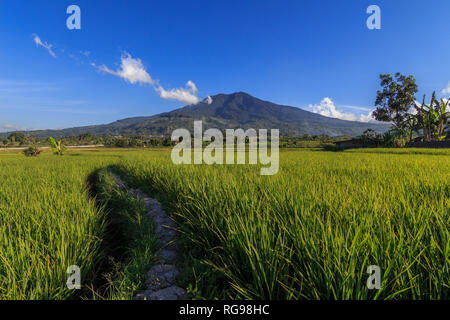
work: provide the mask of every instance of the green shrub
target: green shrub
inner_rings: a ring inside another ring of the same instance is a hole
[[[408,141],[409,140],[403,137],[398,137],[400,138],[395,138],[393,142],[393,146],[397,148],[401,148],[405,147]]]
[[[38,147],[32,146],[23,151],[24,155],[28,157],[37,157],[41,152],[42,151],[37,148]]]
[[[405,147],[409,140],[408,134],[403,130],[398,129],[394,129],[384,133],[383,138],[383,145],[387,147]]]

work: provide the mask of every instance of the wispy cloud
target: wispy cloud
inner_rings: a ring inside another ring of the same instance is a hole
[[[42,82],[34,82],[18,80],[0,79],[0,86],[21,86],[40,85],[48,85],[48,83]]]
[[[117,76],[132,84],[146,84],[151,85],[161,98],[166,99],[179,101],[186,104],[195,104],[201,101],[200,100],[197,95],[198,89],[193,81],[189,80],[184,88],[165,89],[157,80],[153,80],[142,62],[139,58],[134,58],[128,53],[124,53],[121,57],[121,63],[119,68],[115,71],[104,65],[98,66],[92,62],[91,65],[95,67],[100,71],[106,73]]]
[[[30,131],[43,130],[47,130],[47,128],[29,127],[21,127],[17,125],[11,124],[3,124],[5,125],[0,125],[0,132],[4,132],[21,131],[26,131],[24,132]]]
[[[2,129],[7,130],[17,130],[19,127],[17,125],[11,124],[5,124],[1,126]]]
[[[198,96],[198,89],[193,81],[189,80],[184,87],[169,89],[163,87],[158,80],[154,80],[147,71],[141,59],[132,57],[129,53],[124,52],[121,57],[120,65],[116,71],[104,65],[98,65],[91,61],[88,63],[101,72],[113,75],[119,77],[132,84],[150,85],[159,95],[161,98],[171,100],[176,100],[186,104],[195,104],[200,102],[201,100]],[[38,35],[34,35],[33,39],[37,46],[41,46],[47,49],[50,55],[56,58],[56,54],[52,50],[53,45],[43,42]],[[79,51],[79,54],[90,60],[90,52],[88,51]],[[68,53],[68,56],[72,59],[79,61],[79,60],[75,55]],[[206,103],[211,103],[208,99]]]
[[[12,94],[20,94],[20,97],[23,98],[22,94],[26,93],[28,94],[31,93],[37,93],[46,91],[55,91],[59,89],[55,85],[51,83],[39,82],[35,82],[15,80],[0,79],[0,93],[4,94],[3,97],[6,95],[10,96]]]
[[[446,87],[446,88],[443,89],[441,93],[444,95],[450,94],[450,83],[449,81]]]
[[[34,34],[33,35],[33,40],[34,42],[37,46],[41,46],[46,49],[51,56],[55,58],[56,58],[56,55],[52,49],[53,45],[51,44],[46,43],[48,42],[43,42],[38,35]]]
[[[4,132],[23,131],[27,131],[42,130],[46,130],[41,128],[25,127],[21,127],[17,125],[13,124],[2,124],[4,125],[0,125],[0,132]]]
[[[108,109],[109,110],[102,109],[104,110],[96,109],[88,109],[74,108],[48,107],[44,107],[40,110],[44,112],[71,114],[93,115],[103,115],[106,113],[110,114],[114,114],[118,112]]]
[[[365,122],[371,122],[375,120],[372,117],[372,112],[369,108],[350,106],[346,106],[345,108],[353,109],[363,111],[368,111],[368,113],[366,114],[355,115],[354,113],[339,111],[335,105],[335,104],[331,98],[325,97],[320,104],[312,105],[310,104],[308,108],[314,113],[320,114],[320,115],[328,117],[335,118],[343,120]]]
[[[360,111],[369,111],[373,110],[371,108],[356,106],[344,105],[339,106],[343,109],[350,109]]]

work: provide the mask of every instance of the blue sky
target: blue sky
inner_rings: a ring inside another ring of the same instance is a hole
[[[379,87],[378,74],[400,72],[416,76],[421,94],[431,95],[434,89],[441,95],[450,82],[450,51],[448,14],[450,10],[450,0],[421,1],[367,1],[363,0],[329,1],[233,1],[106,1],[100,0],[4,1],[0,1],[0,131],[19,129],[59,128],[111,122],[121,118],[155,114],[175,109],[191,101],[220,93],[244,91],[259,98],[337,117],[363,120],[374,107],[376,91]],[[371,3],[381,7],[381,30],[369,30],[366,26],[366,9]],[[81,7],[81,30],[68,30],[66,9],[71,3]],[[41,42],[37,45],[36,34]]]

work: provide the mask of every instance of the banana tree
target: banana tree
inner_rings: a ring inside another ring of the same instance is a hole
[[[417,132],[419,135],[419,131],[422,129],[417,114],[409,114],[406,119],[405,122],[405,132],[408,137],[409,141],[411,142],[413,138],[414,132]]]
[[[436,135],[439,141],[445,139],[446,135],[445,133],[444,135],[445,126],[447,125],[448,121],[450,118],[450,111],[447,111],[447,108],[450,104],[450,98],[445,101],[444,99],[440,99],[440,103],[434,112],[434,115],[438,123]]]
[[[62,156],[64,151],[66,150],[66,149],[62,143],[61,139],[57,139],[59,140],[57,142],[53,137],[49,137],[48,140],[49,143],[51,148],[56,155],[58,155]]]
[[[415,107],[417,111],[416,117],[419,124],[422,128],[424,139],[425,141],[430,142],[432,139],[434,130],[437,125],[435,114],[435,106],[438,104],[435,96],[435,92],[433,92],[431,102],[428,106],[425,102],[426,96],[424,95],[422,104],[420,105],[416,103]]]

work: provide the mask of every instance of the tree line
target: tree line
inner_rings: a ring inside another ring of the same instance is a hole
[[[156,137],[134,136],[125,137],[119,136],[115,137],[107,136],[97,136],[90,133],[86,133],[78,136],[62,137],[58,139],[63,145],[70,146],[97,145],[103,145],[107,147],[116,147],[118,148],[127,147],[131,148],[136,147],[156,147],[171,146],[175,144],[170,139],[170,137]],[[40,138],[33,135],[28,135],[22,132],[13,132],[6,137],[0,140],[0,147],[11,147],[34,146],[38,147],[50,145],[51,143],[48,138]]]

